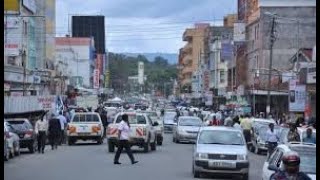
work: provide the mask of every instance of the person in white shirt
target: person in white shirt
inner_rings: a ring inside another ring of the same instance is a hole
[[[139,161],[135,161],[134,157],[131,150],[129,143],[129,135],[131,131],[127,113],[122,115],[122,120],[119,124],[118,131],[119,143],[117,151],[115,155],[114,162],[114,164],[121,164],[119,161],[120,156],[122,152],[123,148],[125,148],[128,155],[130,159],[132,164],[134,164],[138,162]]]
[[[48,125],[47,121],[44,117],[44,114],[40,119],[36,121],[35,126],[35,132],[37,135],[38,146],[38,150],[39,154],[41,151],[43,155],[45,147],[46,136],[48,129]]]
[[[268,130],[266,134],[267,138],[266,142],[268,143],[268,156],[270,156],[275,148],[276,146],[277,148],[279,137],[277,133],[277,132],[274,131],[274,124],[272,123],[270,123],[269,126],[270,129]]]
[[[60,145],[65,142],[65,127],[67,124],[67,122],[66,117],[63,116],[63,112],[61,111],[60,110],[58,117],[56,117],[60,120],[61,130],[60,136],[59,140],[60,139],[59,143]]]

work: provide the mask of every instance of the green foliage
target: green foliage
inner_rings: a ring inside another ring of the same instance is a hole
[[[138,74],[138,62],[140,61],[144,62],[145,72],[146,77],[147,75],[147,81],[145,84],[144,90],[148,92],[154,87],[156,91],[157,90],[168,92],[172,89],[173,80],[177,78],[177,72],[176,65],[169,64],[167,60],[160,56],[155,58],[154,62],[149,62],[146,57],[142,55],[138,55],[137,57],[133,57],[122,55],[124,54],[109,53],[108,55],[110,71],[110,78],[111,86],[117,91],[122,91],[124,90],[129,91],[130,89],[127,84],[129,76],[133,76]]]

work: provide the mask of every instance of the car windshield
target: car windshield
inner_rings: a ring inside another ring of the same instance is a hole
[[[292,147],[291,149],[299,154],[300,158],[300,171],[301,171],[308,174],[316,174],[316,148],[314,147],[310,148],[303,146],[305,147]]]
[[[202,125],[202,121],[198,118],[180,118],[179,121],[179,125],[182,126],[200,126]]]
[[[132,115],[128,115],[129,123],[130,124],[146,124],[146,120],[144,116],[143,115],[139,115],[133,114]],[[120,123],[122,121],[122,117],[120,114],[117,118],[116,123]]]
[[[200,132],[200,133],[198,141],[198,144],[214,144],[233,145],[244,145],[244,140],[242,135],[241,132],[235,131],[231,131],[213,130],[204,130]]]
[[[98,115],[96,114],[75,114],[72,120],[72,122],[100,122],[99,119]]]

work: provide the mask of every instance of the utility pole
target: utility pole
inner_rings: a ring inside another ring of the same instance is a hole
[[[271,108],[271,98],[270,94],[271,88],[271,81],[272,65],[273,48],[273,47],[275,40],[275,18],[273,15],[272,20],[271,28],[270,39],[270,59],[269,66],[268,83],[268,88],[267,101],[267,105],[266,110],[267,116],[271,111],[270,112]]]

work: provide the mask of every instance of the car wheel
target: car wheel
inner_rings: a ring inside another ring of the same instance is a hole
[[[242,177],[242,180],[248,180],[249,178],[248,179],[248,174],[244,174]]]
[[[152,143],[150,143],[150,147],[152,151],[155,151],[156,149],[156,138],[155,141]]]
[[[142,147],[144,147],[144,151],[145,153],[149,152],[149,148],[150,144],[149,139],[145,144],[144,142],[144,146]]]
[[[74,145],[75,141],[74,139],[68,138],[68,144],[69,146]]]
[[[98,139],[97,144],[100,145],[103,143],[103,138],[102,137]]]
[[[109,141],[108,142],[108,151],[110,152],[114,152],[115,150],[115,145]]]
[[[255,149],[254,153],[256,154],[260,154],[260,151],[258,147],[255,147]]]

